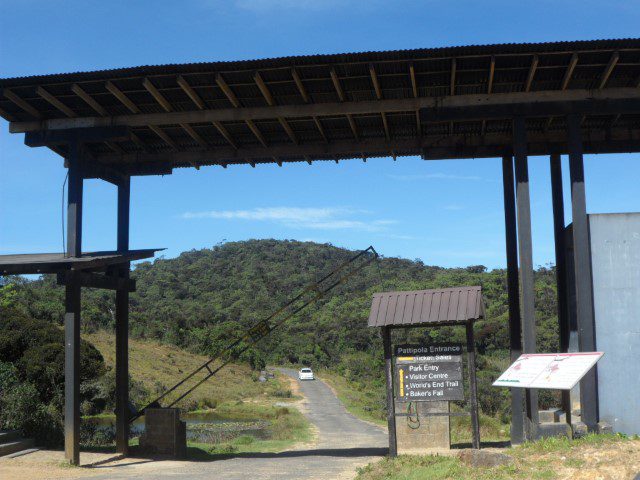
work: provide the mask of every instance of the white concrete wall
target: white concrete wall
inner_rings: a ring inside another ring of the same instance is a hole
[[[589,215],[593,277],[597,349],[606,353],[598,363],[598,380],[600,419],[611,424],[615,432],[630,434],[640,434],[640,213],[623,214],[603,214]]]

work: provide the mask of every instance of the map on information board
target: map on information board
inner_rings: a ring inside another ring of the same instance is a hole
[[[595,364],[603,356],[603,352],[580,352],[575,353],[527,354],[523,354],[494,382],[492,386],[568,390],[574,387],[580,380]]]

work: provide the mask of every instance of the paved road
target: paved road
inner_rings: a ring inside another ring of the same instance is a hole
[[[115,479],[119,478],[154,479],[195,479],[255,480],[346,479],[354,477],[357,467],[364,465],[387,453],[387,436],[382,428],[364,422],[349,414],[327,385],[320,380],[300,382],[300,389],[305,398],[303,412],[317,428],[318,438],[315,444],[301,449],[278,453],[245,454],[228,459],[208,462],[182,462],[172,461],[135,464],[108,469],[110,473],[91,478]],[[297,374],[294,370],[282,369],[283,372],[297,379]]]

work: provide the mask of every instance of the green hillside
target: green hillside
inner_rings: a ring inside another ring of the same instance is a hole
[[[153,339],[206,355],[214,354],[242,329],[265,317],[306,285],[355,253],[327,244],[293,241],[251,240],[227,243],[213,248],[186,252],[173,259],[162,259],[137,265],[132,275],[137,280],[137,292],[131,295],[131,332],[134,337]],[[450,269],[425,265],[421,262],[394,258],[381,258],[347,283],[275,332],[242,359],[258,366],[265,361],[274,364],[293,363],[327,368],[345,377],[355,389],[371,391],[364,408],[374,416],[383,416],[382,348],[378,330],[366,326],[372,293],[386,290],[408,290],[481,284],[485,295],[487,319],[477,323],[476,329],[480,360],[480,393],[483,410],[489,414],[504,414],[507,407],[506,392],[489,388],[489,382],[506,364],[508,349],[506,276],[504,270],[487,271],[483,266]],[[33,316],[62,324],[63,290],[55,285],[55,278],[44,277],[34,282],[19,281],[16,297]],[[553,269],[541,268],[536,271],[536,302],[539,351],[556,350],[556,329],[555,276]],[[85,290],[84,299],[83,327],[89,331],[114,328],[113,296],[109,293]],[[464,332],[457,327],[426,331],[432,341],[464,341]],[[411,332],[412,337],[424,335],[424,330]]]

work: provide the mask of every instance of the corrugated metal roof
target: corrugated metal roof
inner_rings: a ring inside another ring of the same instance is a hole
[[[374,294],[368,323],[369,327],[396,326],[411,326],[460,323],[483,318],[485,314],[482,294],[480,285],[450,288],[412,291],[384,292]]]
[[[640,38],[622,38],[620,39],[608,39],[522,43],[482,44],[428,48],[372,51],[275,57],[227,61],[199,62],[176,64],[147,65],[91,71],[12,77],[0,79],[0,88],[27,84],[35,82],[39,84],[43,82],[52,83],[87,80],[106,77],[113,78],[164,74],[191,73],[214,71],[249,70],[307,65],[350,63],[402,60],[421,58],[445,58],[465,56],[523,54],[542,51],[549,52],[571,52],[575,50],[626,48],[640,48]]]
[[[115,125],[126,120],[132,136],[128,140],[87,144],[86,149],[97,163],[133,174],[164,174],[176,168],[193,166],[325,161],[390,156],[422,155],[426,158],[444,158],[500,156],[511,148],[509,119],[439,122],[416,118],[416,108],[389,108],[389,103],[430,99],[443,100],[470,95],[485,95],[608,90],[640,86],[640,39],[628,39],[461,46],[437,48],[286,57],[249,60],[163,65],[0,79],[0,116],[14,123],[29,122],[31,131],[50,127],[51,122],[70,120],[93,126],[92,119],[103,121],[102,125]],[[628,152],[638,134],[640,115],[635,112],[607,117],[590,114],[583,119],[585,153]],[[563,151],[565,123],[558,117],[528,122],[532,155],[558,151]],[[226,113],[215,122],[203,121],[199,113]],[[262,111],[261,116],[245,121],[240,115],[252,109]],[[353,114],[340,113],[337,104],[356,110]],[[176,114],[189,114],[189,120],[173,121]],[[359,112],[356,107],[367,103],[379,103]],[[53,146],[62,156],[66,154],[65,146]],[[157,116],[149,123],[139,123],[149,115]],[[256,82],[258,74],[267,97]]]

